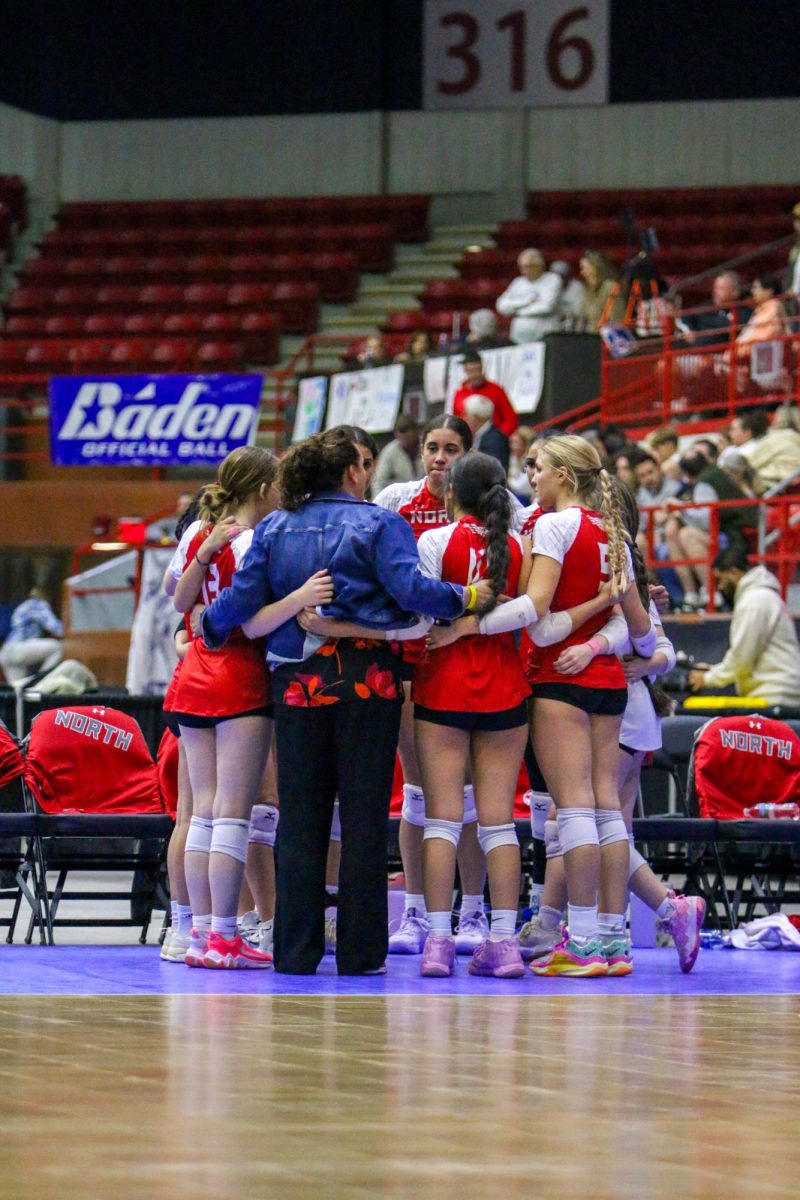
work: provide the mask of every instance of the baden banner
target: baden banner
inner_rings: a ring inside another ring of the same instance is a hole
[[[127,465],[132,466],[215,465],[234,448],[254,442],[262,384],[261,375],[177,375],[83,376],[54,377],[50,383],[50,426],[52,462],[57,465]]]

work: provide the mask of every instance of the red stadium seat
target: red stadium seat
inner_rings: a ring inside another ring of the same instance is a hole
[[[167,327],[167,322],[172,319],[172,314],[164,314],[156,312],[141,312],[122,317],[122,332],[128,334],[151,335],[160,335]]]
[[[99,334],[112,336],[120,332],[121,320],[118,314],[113,314],[105,313],[92,315],[87,317],[82,321],[83,331],[88,334]]]
[[[183,312],[169,313],[159,320],[162,330],[171,334],[195,334],[206,327],[203,315],[199,313]]]
[[[226,284],[198,283],[190,285],[183,289],[182,296],[185,305],[210,310],[214,308],[221,308],[225,306],[229,289]]]
[[[44,332],[48,335],[66,337],[80,336],[85,331],[85,318],[78,316],[64,315],[48,317],[44,320]]]
[[[4,331],[5,335],[28,336],[37,337],[49,331],[45,328],[44,318],[34,315],[13,316],[5,322]]]
[[[166,341],[161,341],[153,346],[150,356],[150,361],[162,371],[183,371],[190,365],[193,359],[193,344],[183,337]]]
[[[4,302],[4,306],[7,313],[28,313],[45,312],[51,307],[53,297],[49,289],[26,287],[18,287],[11,292]]]
[[[176,284],[152,284],[139,289],[138,300],[142,306],[158,308],[164,310],[182,308],[184,301],[184,291],[182,287]]]
[[[76,374],[88,370],[96,370],[106,368],[109,362],[110,341],[95,339],[81,339],[71,342],[66,345],[67,358]]]
[[[110,347],[108,356],[111,363],[118,365],[144,367],[150,362],[150,347],[147,342],[139,339],[130,338],[115,343]]]
[[[99,306],[105,309],[123,313],[127,313],[139,306],[139,289],[134,285],[110,284],[98,289],[96,294],[95,303],[86,307],[92,307]]]
[[[244,361],[244,348],[241,344],[224,342],[206,342],[199,347],[196,354],[196,360],[199,366],[209,370],[229,371],[241,366]]]

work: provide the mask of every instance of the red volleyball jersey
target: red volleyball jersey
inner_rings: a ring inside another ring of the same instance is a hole
[[[601,517],[596,513],[575,505],[561,511],[542,514],[535,523],[532,552],[554,559],[561,564],[561,574],[550,607],[551,612],[568,610],[595,597],[601,585],[609,579],[607,556],[608,541]],[[547,647],[535,647],[535,662],[530,662],[528,677],[532,683],[563,683],[605,689],[625,688],[626,684],[621,665],[614,655],[598,655],[580,674],[566,676],[555,671],[553,665],[564,649],[571,645],[584,643],[602,628],[610,614],[608,608],[590,619],[561,642]],[[632,563],[628,553],[628,577],[633,578]]]
[[[539,649],[532,641],[526,628],[522,628],[519,646],[519,655],[528,683],[532,685],[535,680]],[[537,520],[543,514],[537,500],[532,505],[521,510],[519,517],[521,524],[520,535],[532,538]]]
[[[524,676],[513,633],[492,635],[476,635],[465,637],[449,646],[426,655],[416,668],[413,689],[414,702],[436,710],[489,712],[502,711],[513,707],[529,696],[530,690]],[[486,575],[485,552],[485,527],[473,517],[468,516],[442,529],[426,533],[419,544],[421,566],[427,575],[464,586]],[[517,595],[523,556],[521,539],[515,532],[508,538],[511,557],[505,587],[508,594]]]

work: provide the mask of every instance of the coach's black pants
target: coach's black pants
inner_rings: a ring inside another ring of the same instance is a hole
[[[357,703],[339,703],[310,709],[276,704],[275,724],[280,815],[277,862],[277,897],[274,948],[275,969],[288,974],[313,974],[324,954],[325,874],[334,801],[338,794],[342,836],[339,884],[336,961],[340,974],[358,974],[381,967],[387,954],[388,932],[387,889],[387,823],[402,702],[376,699]]]

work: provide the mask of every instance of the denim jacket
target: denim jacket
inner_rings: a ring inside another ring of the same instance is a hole
[[[316,495],[297,511],[274,511],[256,527],[251,546],[232,582],[203,613],[199,630],[210,649],[221,647],[230,632],[253,616],[264,605],[279,600],[298,588],[315,572],[328,568],[334,581],[334,600],[323,613],[379,630],[402,628],[415,623],[417,613],[452,620],[464,611],[463,588],[422,575],[413,531],[401,516],[340,491]],[[303,661],[317,650],[324,639],[305,633],[294,618],[274,630],[267,638],[267,661],[273,668],[283,663]]]

